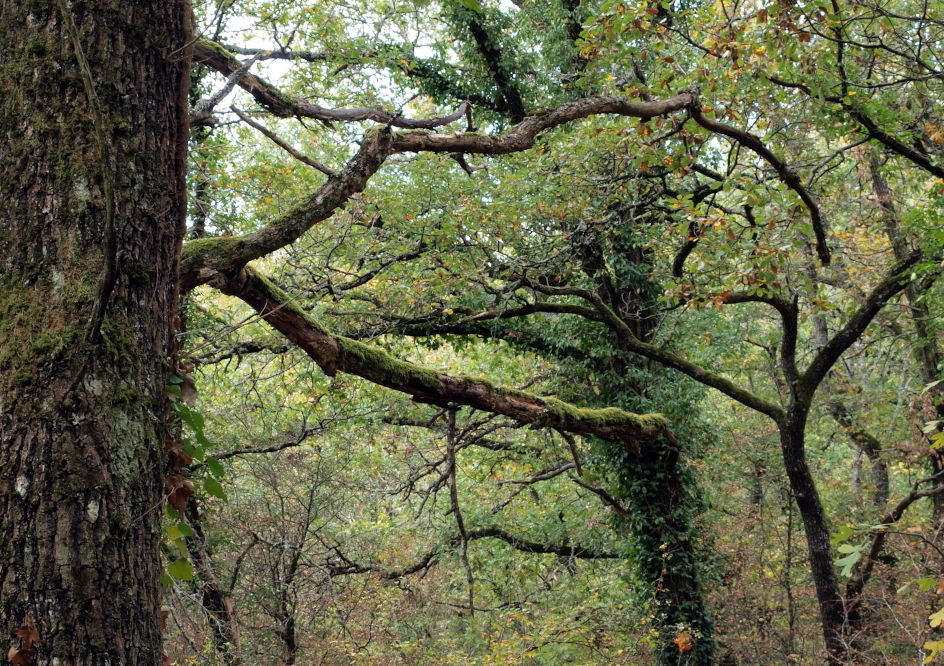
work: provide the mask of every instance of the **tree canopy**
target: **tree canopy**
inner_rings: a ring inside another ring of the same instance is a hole
[[[184,663],[776,663],[932,661],[944,650],[940,535],[944,509],[941,271],[944,266],[944,49],[940,8],[911,0],[786,3],[515,1],[203,3],[169,9],[171,32],[62,0],[47,18],[37,8],[3,6],[0,25],[53,25],[43,40],[11,30],[0,54],[22,53],[0,78],[7,149],[1,183],[16,203],[49,179],[52,205],[12,204],[0,227],[1,412],[7,429],[6,571],[33,571],[23,526],[42,523],[55,480],[34,481],[25,461],[103,459],[104,491],[74,501],[78,530],[114,544],[163,524],[160,561],[141,575],[163,588],[164,659]],[[44,619],[54,594],[42,574],[17,573],[4,588],[0,611],[13,636],[13,664],[60,655],[75,632]],[[52,119],[32,114],[41,76],[70,91]],[[30,140],[55,126],[64,147],[74,126],[83,148],[62,157]],[[168,71],[135,54],[114,78],[107,67],[138,35]],[[129,642],[154,643],[161,612],[154,591],[142,595],[151,627]],[[154,663],[117,639],[102,650],[125,663]],[[157,72],[145,87],[155,102],[128,104],[138,71]],[[91,608],[99,603],[77,573],[68,590]],[[146,221],[164,215],[163,235],[138,245]],[[163,175],[151,184],[138,155],[150,150]],[[146,444],[130,453],[108,443],[128,434]],[[137,108],[164,108],[163,124],[137,119]],[[98,568],[94,554],[80,551],[81,567]],[[159,549],[148,535],[133,556]],[[124,507],[129,517],[97,520]],[[115,34],[107,49],[94,37]]]

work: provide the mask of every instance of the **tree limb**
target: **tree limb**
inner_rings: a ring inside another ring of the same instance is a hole
[[[785,184],[798,195],[810,212],[810,217],[816,240],[816,250],[821,262],[825,265],[830,264],[830,252],[826,239],[825,227],[818,204],[808,189],[804,186],[799,177],[784,161],[779,158],[756,136],[745,131],[706,117],[696,103],[691,106],[691,117],[701,126],[714,133],[727,136],[756,153],[772,166]]]
[[[255,309],[262,318],[301,348],[331,377],[339,371],[358,376],[377,384],[403,392],[420,401],[443,405],[466,405],[488,412],[504,415],[535,427],[547,426],[578,434],[589,434],[622,441],[634,452],[642,444],[668,434],[666,418],[659,414],[636,415],[617,409],[583,409],[551,397],[542,397],[522,391],[495,386],[484,380],[448,375],[397,359],[384,351],[349,338],[333,335],[292,302],[291,298],[272,283],[250,268],[245,268],[232,280],[221,280],[215,284],[225,293],[238,297]]]
[[[797,393],[799,398],[807,402],[811,401],[813,394],[829,370],[845,350],[858,339],[868,325],[889,300],[903,290],[910,281],[907,276],[908,271],[923,258],[922,253],[915,251],[904,260],[898,263],[888,272],[888,276],[876,286],[842,329],[833,336],[819,351],[807,369],[798,380]]]
[[[450,124],[465,116],[470,103],[465,101],[460,104],[458,110],[448,116],[422,119],[410,119],[382,109],[362,107],[346,109],[331,109],[290,97],[265,80],[246,71],[241,71],[245,66],[222,46],[205,39],[196,41],[193,60],[207,66],[228,77],[237,74],[234,83],[251,94],[256,101],[274,115],[281,117],[303,117],[312,118],[325,122],[352,122],[368,120],[404,129],[432,129]]]
[[[356,154],[339,173],[331,177],[314,193],[290,211],[253,233],[240,236],[200,238],[189,241],[183,247],[180,265],[180,285],[183,292],[205,283],[216,274],[233,275],[251,260],[264,256],[294,241],[310,228],[329,217],[355,194],[363,190],[369,179],[379,168],[390,153],[390,133],[386,130],[373,130],[366,133]]]

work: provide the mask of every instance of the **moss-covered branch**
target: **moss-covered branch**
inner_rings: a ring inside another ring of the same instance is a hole
[[[510,417],[521,423],[620,440],[636,451],[641,443],[652,441],[667,432],[667,420],[660,414],[637,415],[614,408],[598,409],[583,408],[555,399],[496,385],[484,379],[449,375],[398,359],[383,350],[352,339],[333,335],[294,303],[289,295],[248,266],[230,281],[220,280],[217,286],[226,293],[238,297],[256,310],[262,318],[302,349],[329,375],[342,372],[358,376],[380,385],[408,394],[421,401],[444,405],[466,405],[477,409]]]
[[[358,151],[339,173],[331,177],[314,193],[291,210],[255,232],[243,236],[203,238],[190,241],[183,246],[180,267],[181,291],[186,291],[207,282],[217,274],[234,275],[249,261],[266,255],[293,242],[311,227],[328,218],[355,194],[363,190],[371,176],[377,171],[390,153],[390,131],[374,129],[366,133]]]

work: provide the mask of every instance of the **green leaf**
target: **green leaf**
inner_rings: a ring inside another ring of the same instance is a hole
[[[918,585],[919,589],[924,592],[930,590],[934,588],[938,585],[938,581],[936,578],[932,578],[928,577],[915,580],[914,583]]]
[[[840,574],[842,577],[847,578],[851,576],[854,567],[861,557],[861,553],[857,551],[835,561],[836,566],[841,567]]]
[[[846,525],[839,528],[836,534],[834,534],[830,541],[833,546],[835,546],[847,540],[856,533],[856,530],[851,526]]]
[[[225,471],[221,463],[215,458],[211,456],[207,456],[206,460],[206,464],[209,470],[217,479],[221,479],[224,475]]]
[[[479,14],[483,14],[483,8],[478,0],[456,0],[459,4],[468,9]]]
[[[934,435],[930,438],[931,444],[931,449],[936,449],[944,447],[944,432],[941,432]]]
[[[221,484],[215,479],[211,477],[208,477],[203,480],[203,486],[208,494],[226,501],[227,497]]]
[[[191,563],[188,558],[182,557],[174,561],[174,562],[167,566],[166,570],[169,575],[178,580],[185,581],[193,580],[193,568]]]
[[[929,624],[932,629],[938,628],[944,621],[944,607],[929,616]]]

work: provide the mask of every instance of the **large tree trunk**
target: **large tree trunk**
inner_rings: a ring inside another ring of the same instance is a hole
[[[187,75],[185,20],[191,17],[183,1],[0,2],[0,256],[0,624],[11,649],[32,649],[31,664],[158,664],[161,658],[159,539],[164,466],[165,391],[177,296],[176,274],[184,211],[183,179],[186,139],[185,91]],[[32,639],[12,638],[23,623],[33,632]]]

